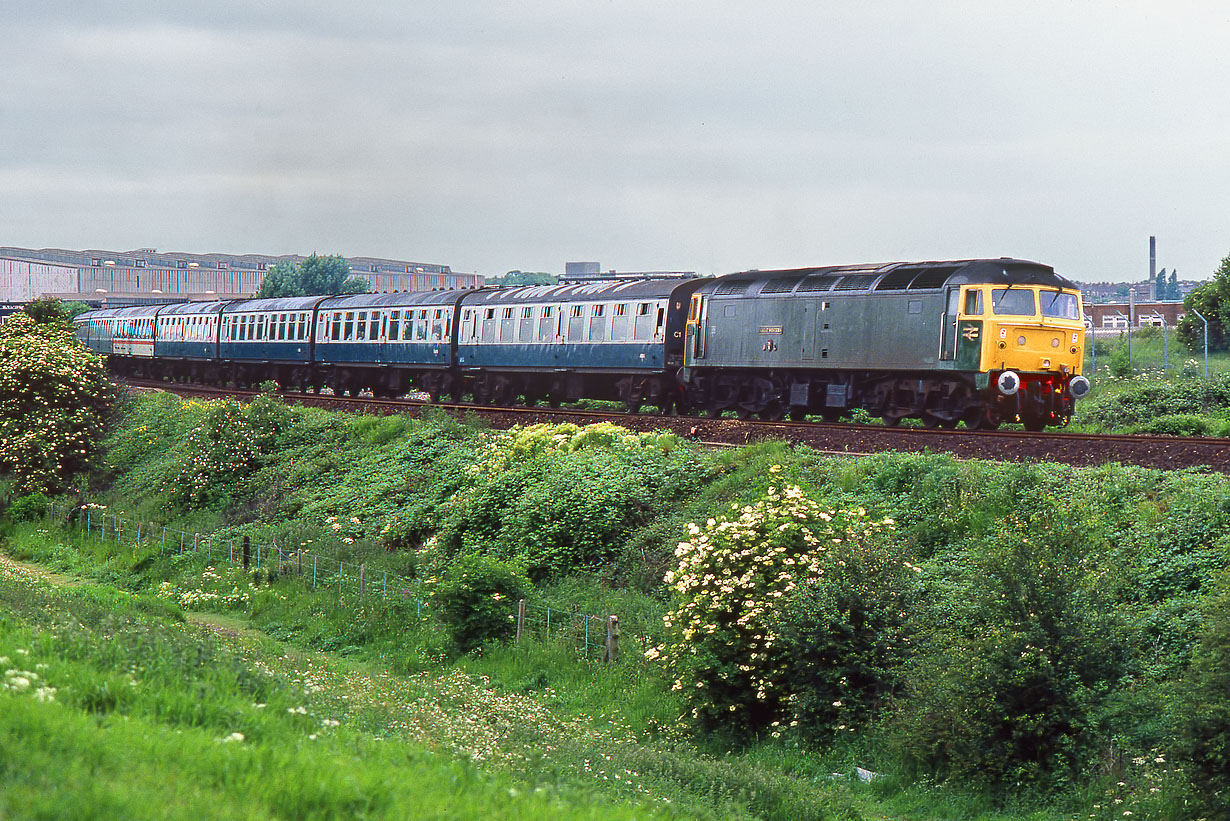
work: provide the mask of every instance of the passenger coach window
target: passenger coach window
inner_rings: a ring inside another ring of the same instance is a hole
[[[343,341],[353,341],[354,337],[354,312],[346,312],[343,333]]]
[[[1080,318],[1076,296],[1071,294],[1043,291],[1040,295],[1043,316],[1048,317],[1076,320]]]
[[[539,320],[538,337],[540,342],[550,341],[555,335],[556,325],[553,306],[546,306],[542,308],[542,313]]]
[[[379,340],[380,318],[380,313],[374,311],[370,313],[368,340]]]
[[[972,316],[979,316],[983,314],[983,295],[981,290],[970,290],[966,292],[965,299],[964,314]]]
[[[388,341],[398,341],[400,332],[400,310],[393,310],[390,315],[388,330]]]

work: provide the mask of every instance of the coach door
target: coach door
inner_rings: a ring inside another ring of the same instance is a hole
[[[946,287],[945,300],[945,309],[941,317],[941,342],[939,354],[939,359],[943,361],[951,361],[956,359],[956,353],[958,334],[957,322],[960,305],[960,288],[956,286]]]
[[[707,303],[702,294],[692,294],[690,308],[686,326],[685,337],[686,350],[689,357],[693,360],[704,358],[704,319]]]

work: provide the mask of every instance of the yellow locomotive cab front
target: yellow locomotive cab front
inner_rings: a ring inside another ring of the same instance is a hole
[[[1008,419],[1015,417],[1026,422],[1044,421],[1048,424],[1070,415],[1072,400],[1088,394],[1088,381],[1081,375],[1084,353],[1085,329],[1079,291],[1032,286],[976,285],[964,288],[960,321],[977,321],[981,326],[979,371],[987,375],[988,387],[997,392],[996,400]],[[1035,421],[1030,416],[1045,416]]]

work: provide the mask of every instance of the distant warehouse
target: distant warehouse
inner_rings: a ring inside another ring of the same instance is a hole
[[[0,246],[0,302],[25,302],[44,296],[111,306],[202,300],[233,299],[254,296],[269,269],[283,260],[301,264],[306,257],[298,255],[160,253],[151,248],[120,252],[95,250],[31,249]],[[446,265],[369,257],[346,257],[353,275],[367,280],[373,292],[414,291],[481,287],[485,279],[480,275],[455,273]]]

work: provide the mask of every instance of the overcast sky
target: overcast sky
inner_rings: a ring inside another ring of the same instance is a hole
[[[1224,2],[1052,2],[646,1],[204,0],[0,0],[0,245],[238,253],[343,253],[433,262],[490,275],[513,269],[561,272],[567,260],[597,260],[606,268],[724,273],[743,269],[899,260],[1013,256],[1039,260],[1083,281],[1143,279],[1148,273],[1148,235],[1158,236],[1158,267],[1177,268],[1181,278],[1206,279],[1230,251],[1230,6]]]

